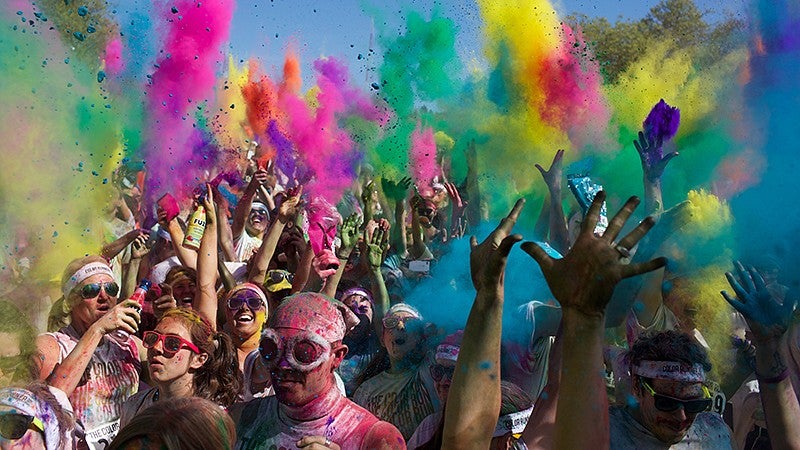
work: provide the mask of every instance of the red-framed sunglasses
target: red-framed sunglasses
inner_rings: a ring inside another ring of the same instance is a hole
[[[142,341],[145,348],[153,348],[160,340],[162,343],[163,353],[168,357],[172,357],[179,351],[184,348],[185,348],[199,355],[200,351],[197,346],[177,335],[173,334],[163,334],[153,331],[144,332]]]

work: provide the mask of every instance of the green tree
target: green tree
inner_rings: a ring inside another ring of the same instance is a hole
[[[568,23],[581,29],[587,42],[594,52],[598,60],[606,82],[612,83],[655,42],[670,42],[673,49],[689,50],[695,53],[695,63],[702,65],[711,65],[743,44],[743,21],[730,17],[717,24],[710,24],[704,19],[709,13],[699,10],[693,0],[663,0],[650,10],[646,16],[636,21],[620,20],[612,24],[607,18],[590,18],[584,15],[574,15],[567,18]]]

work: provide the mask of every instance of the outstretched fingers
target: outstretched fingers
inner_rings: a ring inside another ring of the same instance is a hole
[[[664,257],[659,257],[646,262],[632,264],[622,265],[621,272],[622,270],[622,278],[627,278],[651,272],[665,266],[668,260]]]
[[[611,220],[603,235],[603,239],[610,243],[614,241],[635,209],[639,206],[640,201],[638,197],[632,196],[627,201],[615,216]],[[625,247],[629,249],[631,247]]]
[[[655,220],[650,215],[643,220],[630,232],[618,242],[618,246],[622,247],[629,250],[633,248],[649,231],[655,224]]]
[[[534,242],[528,241],[521,245],[522,250],[532,257],[539,265],[543,271],[547,270],[553,265],[554,261],[546,252],[543,248]]]

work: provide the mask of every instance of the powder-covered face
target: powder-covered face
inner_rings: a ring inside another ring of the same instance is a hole
[[[191,308],[194,297],[195,296],[196,286],[192,281],[186,278],[177,281],[171,285],[173,295],[179,307],[186,307]]]
[[[255,334],[260,333],[267,319],[266,315],[267,311],[263,304],[256,309],[251,309],[247,302],[243,302],[242,306],[235,310],[228,307],[226,302],[223,307],[226,317],[229,329],[233,335],[235,345],[239,342],[246,340]]]
[[[91,276],[82,282],[74,289],[70,295],[70,301],[74,302],[71,313],[72,323],[78,329],[86,329],[91,325],[101,318],[112,308],[117,305],[117,297],[110,296],[103,287],[95,298],[83,299],[80,295],[81,288],[86,285],[94,283],[99,283],[103,284],[114,281],[112,277],[104,273],[100,273]]]
[[[361,295],[357,294],[353,294],[344,299],[343,298],[343,303],[349,307],[353,312],[359,315],[366,316],[371,324],[373,317],[373,309],[372,304],[369,299]]]
[[[341,216],[334,207],[320,197],[314,199],[308,209],[308,234],[311,245],[315,255],[320,255],[323,250],[334,250],[333,246],[336,236],[338,223],[339,225],[342,220]]]
[[[655,407],[654,398],[643,386],[638,386],[636,396],[639,403],[640,421],[651,433],[664,443],[673,444],[678,442],[687,434],[697,415],[688,413],[681,407],[671,412],[660,411]],[[656,393],[670,397],[686,400],[705,398],[701,383],[683,382],[659,379],[653,379],[650,385]]]
[[[167,384],[185,376],[193,369],[195,370],[202,366],[207,356],[199,355],[184,347],[170,357],[163,352],[163,342],[159,341],[151,348],[147,349],[148,368],[151,379],[159,385]],[[159,322],[154,331],[161,334],[172,334],[177,335],[186,340],[192,342],[190,333],[182,320],[171,317],[167,317]]]
[[[422,320],[413,317],[413,315],[404,311],[400,311],[392,315],[400,320],[395,328],[388,328],[384,327],[381,339],[382,344],[387,350],[389,357],[392,362],[398,362],[404,359],[412,353],[418,346],[422,340]]]
[[[272,381],[276,396],[281,404],[296,406],[302,406],[323,395],[331,389],[335,389],[333,371],[340,365],[346,351],[346,347],[340,344],[332,346],[330,356],[318,366],[309,371],[300,371],[290,365],[286,353],[287,347],[284,347],[280,358],[271,370]],[[274,330],[278,337],[285,343],[294,339],[302,338],[309,332],[290,328],[275,328]]]

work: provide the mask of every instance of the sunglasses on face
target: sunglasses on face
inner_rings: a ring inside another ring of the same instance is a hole
[[[246,303],[251,310],[255,311],[264,307],[263,302],[260,297],[251,294],[245,293],[235,295],[227,300],[227,307],[231,310],[237,310],[241,308]]]
[[[437,364],[435,364],[430,367],[430,372],[433,380],[438,382],[445,378],[452,380],[453,375],[454,373],[455,367],[447,367]]]
[[[290,283],[292,283],[294,278],[293,274],[285,271],[279,270],[270,270],[267,274],[266,284],[270,285],[273,284],[277,284],[282,282],[286,280]]]
[[[162,347],[164,355],[171,358],[173,356],[180,350],[185,348],[199,355],[200,349],[192,343],[175,334],[163,334],[153,331],[144,332],[142,341],[144,347],[149,349],[154,347],[158,342],[162,342]]]
[[[405,326],[407,322],[420,320],[418,318],[411,316],[401,317],[391,316],[387,316],[382,319],[383,327],[387,329],[392,329],[396,328],[399,324],[401,321]]]
[[[250,215],[251,216],[258,216],[264,218],[268,215],[266,211],[260,210],[251,210]]]
[[[268,366],[276,366],[284,357],[293,369],[304,372],[308,372],[314,369],[330,358],[331,345],[318,335],[312,334],[303,335],[289,339],[282,338],[270,329],[266,329],[263,334],[259,347],[259,353]]]
[[[0,436],[8,440],[16,440],[21,438],[24,436],[28,429],[34,429],[44,433],[44,427],[42,421],[39,419],[29,415],[17,414],[12,413],[0,415]]]
[[[112,297],[116,297],[119,293],[120,288],[118,284],[112,281],[113,282],[99,283],[93,283],[82,286],[80,290],[80,294],[83,299],[89,299],[97,297],[100,293],[102,289],[107,294]]]
[[[710,408],[712,401],[710,393],[706,387],[702,386],[705,398],[688,400],[678,399],[660,394],[656,393],[654,389],[646,382],[642,380],[641,385],[654,397],[654,405],[659,411],[666,412],[672,412],[682,407],[687,414],[696,414],[707,410]]]

